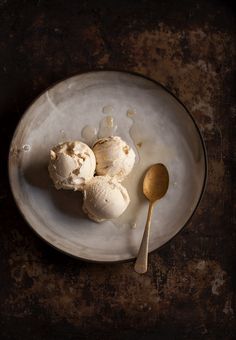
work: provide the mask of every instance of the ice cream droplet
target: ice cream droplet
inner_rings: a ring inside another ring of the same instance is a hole
[[[112,114],[114,111],[114,107],[111,105],[107,105],[102,108],[102,112],[105,114]]]
[[[131,108],[127,110],[127,116],[131,118],[136,114],[136,110]]]
[[[108,115],[109,116],[104,117],[100,122],[98,134],[98,138],[100,138],[112,136],[114,135],[117,129],[117,125],[115,124],[114,119],[113,117]]]
[[[94,127],[89,125],[87,125],[82,129],[81,134],[82,137],[85,142],[86,143],[90,146],[92,146],[97,138],[97,128]]]

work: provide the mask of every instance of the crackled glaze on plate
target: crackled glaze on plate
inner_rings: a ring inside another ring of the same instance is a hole
[[[16,201],[25,218],[38,235],[55,247],[73,256],[92,261],[118,261],[131,259],[136,256],[140,243],[146,218],[148,204],[141,194],[141,182],[143,173],[150,164],[161,162],[167,166],[170,177],[170,186],[166,195],[156,206],[153,218],[150,241],[150,251],[158,248],[171,239],[187,222],[196,208],[204,189],[206,178],[206,156],[202,139],[194,121],[183,105],[160,85],[146,78],[128,73],[108,71],[101,71],[78,75],[57,84],[41,95],[29,108],[19,123],[12,141],[9,157],[9,173],[12,190]],[[128,142],[135,150],[139,164],[125,184],[128,189],[133,203],[124,215],[114,223],[110,221],[98,224],[87,219],[82,210],[82,194],[78,192],[55,190],[47,172],[48,155],[50,148],[59,142],[75,139],[82,139],[81,132],[86,125],[97,127],[104,116],[104,107],[112,108],[112,114],[117,124],[116,134]],[[136,209],[137,198],[140,206]],[[133,110],[135,117],[129,114]],[[130,227],[136,223],[135,228]]]

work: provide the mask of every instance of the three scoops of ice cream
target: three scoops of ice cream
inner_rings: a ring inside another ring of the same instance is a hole
[[[83,191],[84,196],[83,209],[89,218],[97,222],[117,218],[125,211],[129,204],[130,200],[127,190],[121,183],[132,170],[135,162],[135,154],[132,148],[118,136],[112,136],[97,140],[91,149],[88,145],[80,141],[74,141],[61,143],[54,147],[50,151],[49,173],[57,189],[67,189]]]

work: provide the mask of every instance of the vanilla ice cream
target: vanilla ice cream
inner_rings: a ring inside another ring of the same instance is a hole
[[[51,149],[50,154],[50,160],[48,170],[56,188],[61,189],[83,190],[84,184],[91,179],[94,175],[96,165],[96,161],[95,156],[92,150],[85,144],[79,141],[75,141],[71,142],[67,142],[61,143]]]
[[[109,137],[100,139],[94,144],[93,149],[96,159],[97,164],[96,165],[96,171],[97,175],[107,175],[111,177],[115,177],[119,182],[123,180],[131,171],[134,165],[135,161],[135,154],[132,148],[124,141],[120,137],[116,136]]]
[[[130,199],[127,190],[119,183],[114,179],[107,176],[96,176],[90,181],[85,185],[84,192],[84,198],[83,211],[87,214],[89,218],[97,222],[101,222],[105,220],[113,219],[119,217],[126,209],[130,201]]]

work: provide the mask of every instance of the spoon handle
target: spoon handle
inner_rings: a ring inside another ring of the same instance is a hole
[[[141,244],[139,250],[137,258],[135,264],[134,268],[136,272],[141,274],[147,272],[148,254],[149,237],[150,231],[151,219],[154,203],[155,202],[150,202],[149,205],[149,207],[147,219]]]

